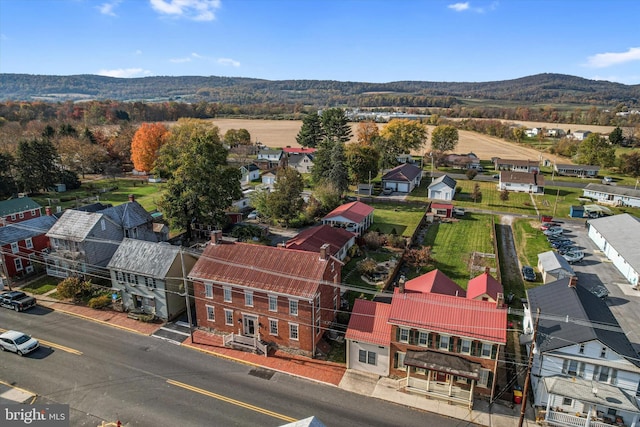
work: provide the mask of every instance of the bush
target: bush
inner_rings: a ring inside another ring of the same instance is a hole
[[[83,295],[87,294],[91,289],[91,281],[83,281],[76,277],[69,277],[60,282],[57,286],[57,293],[63,298],[71,298],[75,300],[81,299]]]
[[[406,242],[404,238],[395,234],[394,234],[387,236],[387,243],[390,245],[395,248],[403,248],[406,246]]]
[[[368,232],[363,236],[363,240],[367,247],[373,250],[377,249],[385,245],[386,241],[385,236],[377,232]]]
[[[468,169],[466,173],[466,177],[470,180],[472,180],[476,177],[478,173],[477,171],[473,169]]]
[[[87,303],[88,307],[98,309],[103,308],[107,306],[111,303],[111,296],[109,295],[101,295],[90,299]]]
[[[370,258],[366,258],[358,263],[357,268],[360,273],[368,276],[373,275],[376,271],[377,267],[377,263],[372,259]]]

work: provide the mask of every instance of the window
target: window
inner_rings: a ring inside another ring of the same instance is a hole
[[[206,305],[207,319],[208,321],[215,322],[215,314],[214,307],[212,306]]]
[[[579,354],[584,354],[585,345],[584,344],[580,344],[579,349]]]
[[[25,245],[27,249],[33,249],[34,246],[33,245],[32,238],[27,238],[25,241]]]
[[[298,314],[298,301],[296,300],[289,300],[289,314],[293,316],[297,316]]]
[[[11,214],[11,220],[15,221],[16,219],[16,214]]]
[[[269,319],[269,333],[270,335],[277,336],[278,334],[278,320],[276,319]]]
[[[462,339],[461,342],[460,352],[464,354],[470,354],[471,346],[471,341],[469,340]]]
[[[484,343],[482,344],[481,357],[489,358],[491,357],[492,345],[490,344]]]
[[[23,269],[22,260],[21,258],[18,258],[14,259],[15,270],[18,271],[24,270]]]
[[[31,216],[33,217],[37,216],[35,215],[37,214],[35,209],[33,210],[31,210]]]
[[[137,279],[136,275],[135,275],[131,273],[128,273],[126,274],[127,282],[134,285],[137,284]]]
[[[146,286],[149,288],[157,289],[157,286],[155,278],[149,277],[147,277],[146,280]]]
[[[448,336],[440,336],[440,338],[439,349],[446,350],[450,349],[449,348],[449,343],[450,337]]]
[[[563,399],[562,405],[565,406],[573,406],[573,399],[565,397]]]
[[[401,370],[405,370],[406,366],[404,365],[405,353],[401,352],[397,352],[394,357],[395,361],[394,367],[397,369]]]
[[[223,290],[223,296],[224,302],[232,302],[232,292],[230,287],[224,287]]]
[[[124,282],[124,276],[122,272],[123,271],[117,271],[116,274],[116,278],[118,282]]]
[[[581,379],[584,375],[584,363],[573,360],[565,360],[563,363],[562,373],[572,376],[581,377]]]
[[[483,387],[489,387],[489,379],[490,371],[486,369],[480,369],[479,374],[479,378],[477,384],[478,386]]]
[[[399,342],[408,343],[409,337],[409,330],[404,328],[400,328],[399,331],[399,338],[398,340]]]
[[[244,291],[245,301],[245,305],[251,307],[253,306],[253,292],[248,290],[246,290]]]
[[[376,366],[376,360],[377,354],[374,352],[361,349],[359,351],[359,362]]]
[[[233,310],[229,309],[225,309],[224,311],[225,315],[225,325],[233,326]]]
[[[321,318],[318,314],[318,317],[316,317],[316,323],[315,325],[316,335],[320,334],[321,330]]]
[[[19,250],[18,244],[17,242],[13,242],[12,244],[11,242],[11,250],[14,254],[18,252]]]
[[[210,299],[213,298],[213,284],[211,283],[206,283],[204,284],[205,288],[205,297]]]
[[[268,296],[269,306],[269,311],[276,312],[277,312],[277,309],[278,297],[274,295],[270,295]]]
[[[19,214],[19,218],[22,219],[24,219],[24,212],[20,212]]]
[[[617,381],[617,370],[604,366],[595,366],[592,380],[601,382],[615,384]]]
[[[602,358],[606,358],[607,347],[606,349],[606,347],[602,347],[600,357]]]
[[[426,346],[428,345],[428,341],[429,333],[427,332],[420,331],[419,333],[418,340],[418,344],[422,346]]]
[[[101,227],[101,231],[105,231],[106,229],[106,223],[104,219],[103,218],[100,222]]]
[[[299,333],[298,324],[290,323],[289,326],[289,339],[298,341],[297,340],[299,339]]]

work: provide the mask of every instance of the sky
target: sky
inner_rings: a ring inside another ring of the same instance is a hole
[[[246,77],[274,80],[303,79],[349,81],[380,83],[407,80],[446,82],[481,82],[513,79],[541,73],[558,73],[628,84],[640,84],[640,1],[633,0],[306,0],[0,0],[0,73],[60,75],[94,74],[117,77],[174,76],[213,76]]]

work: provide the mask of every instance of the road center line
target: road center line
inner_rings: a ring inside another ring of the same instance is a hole
[[[167,383],[201,394],[235,405],[261,413],[288,422],[295,422],[297,419],[290,417],[240,401],[196,387],[180,382],[169,379],[166,379]]]

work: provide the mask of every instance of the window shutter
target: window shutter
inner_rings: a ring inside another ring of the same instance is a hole
[[[438,334],[436,334],[435,338],[436,348],[439,348],[440,344],[440,335]]]
[[[393,364],[394,368],[398,369],[398,354],[396,351],[394,354]]]
[[[398,342],[400,341],[400,328],[398,327],[396,327],[396,336],[395,341]]]
[[[491,388],[492,387],[493,379],[494,375],[493,372],[490,372],[488,373],[487,388]]]
[[[428,346],[429,348],[433,348],[434,347],[433,342],[434,344],[434,333],[429,333],[428,336]]]
[[[498,349],[498,345],[496,344],[495,343],[492,347],[491,355],[491,359],[496,359]]]
[[[418,336],[419,332],[416,330],[412,329],[410,330],[409,343],[413,345],[417,345],[418,341]]]
[[[456,352],[459,353],[461,352],[461,345],[462,339],[458,337],[456,339]]]
[[[454,347],[454,337],[451,337],[450,335],[449,340],[449,346],[448,350],[451,351],[453,351]]]
[[[568,372],[568,360],[565,359],[563,362],[562,373],[565,374]]]

